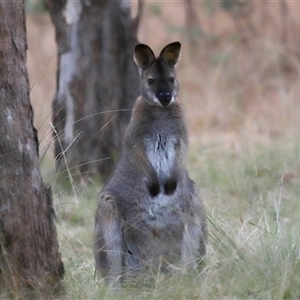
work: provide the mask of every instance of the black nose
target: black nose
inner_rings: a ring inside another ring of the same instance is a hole
[[[160,102],[163,106],[168,106],[171,100],[172,96],[170,92],[161,92],[158,94],[158,98]]]

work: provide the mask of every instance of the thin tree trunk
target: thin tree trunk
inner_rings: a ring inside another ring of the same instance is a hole
[[[59,166],[67,162],[69,169],[74,168],[84,175],[99,173],[105,178],[109,175],[119,154],[125,129],[129,121],[131,107],[138,94],[138,84],[139,80],[138,71],[133,62],[132,57],[133,48],[136,42],[136,33],[141,10],[141,4],[137,19],[132,19],[130,13],[130,1],[86,1],[82,0],[76,1],[68,0],[62,1],[44,0],[50,12],[56,31],[56,38],[58,49],[57,91],[53,103],[53,122],[55,130],[55,155]]]
[[[197,13],[195,4],[193,1],[189,0],[185,0],[184,3],[185,9],[186,27],[186,31],[189,43],[190,43],[192,50],[197,48],[200,40],[199,37],[203,35],[203,31],[201,27],[200,17]]]
[[[281,42],[284,44],[286,44],[288,36],[288,6],[285,0],[281,0],[280,2],[280,6],[281,24]]]
[[[7,288],[18,297],[27,291],[40,291],[52,289],[57,286],[63,275],[63,265],[61,261],[54,220],[55,214],[53,209],[50,189],[44,186],[39,169],[38,146],[37,133],[33,126],[33,113],[29,97],[29,85],[26,64],[26,36],[24,2],[0,1],[0,125],[0,168],[1,172],[0,187],[0,281],[3,287]]]

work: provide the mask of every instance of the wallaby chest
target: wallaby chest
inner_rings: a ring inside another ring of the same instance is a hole
[[[144,140],[146,153],[149,162],[155,171],[158,177],[162,180],[164,180],[171,176],[171,173],[174,167],[176,160],[176,149],[179,142],[177,136],[173,135],[166,132],[156,131],[150,135],[145,137],[145,142]]]

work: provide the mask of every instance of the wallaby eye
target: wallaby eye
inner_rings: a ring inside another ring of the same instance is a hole
[[[148,78],[147,81],[148,85],[153,85],[154,83],[154,79],[150,78]]]
[[[173,84],[175,82],[175,78],[174,77],[170,77],[169,81],[171,81],[169,82]]]

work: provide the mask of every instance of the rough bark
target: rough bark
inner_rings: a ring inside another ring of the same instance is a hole
[[[53,209],[50,189],[44,186],[39,169],[38,146],[37,133],[33,126],[33,113],[29,97],[29,85],[26,64],[26,34],[24,5],[23,1],[14,2],[6,1],[0,1],[0,125],[0,168],[1,172],[0,187],[0,281],[3,287],[7,288],[17,296],[27,291],[41,291],[58,286],[60,280],[63,275],[63,266],[60,256],[54,220],[55,214]]]
[[[70,169],[75,167],[82,174],[92,174],[99,173],[105,178],[111,171],[119,154],[125,129],[129,121],[130,113],[133,103],[138,94],[138,86],[139,80],[138,71],[133,62],[132,57],[133,48],[136,43],[136,33],[141,10],[141,4],[137,18],[132,19],[130,12],[130,1],[89,1],[83,0],[77,1],[65,0],[61,1],[51,0],[45,0],[46,5],[50,12],[56,31],[56,38],[58,49],[57,91],[53,103],[53,123],[55,130],[55,154],[58,166],[66,162]]]

